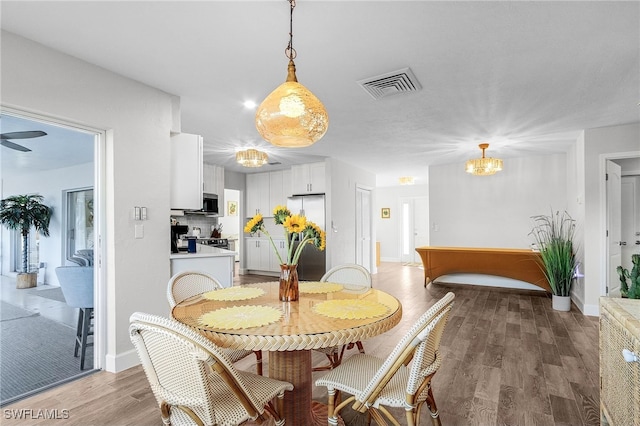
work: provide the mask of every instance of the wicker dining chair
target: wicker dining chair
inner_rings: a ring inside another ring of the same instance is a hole
[[[170,307],[172,308],[182,301],[192,296],[224,288],[217,279],[206,273],[197,271],[184,271],[176,274],[169,279],[167,290],[167,297]],[[256,373],[262,376],[263,370],[262,351],[254,351],[235,349],[230,349],[222,348],[232,362],[236,362],[252,354],[255,354],[256,360]]]
[[[315,382],[317,386],[325,386],[328,390],[328,423],[336,426],[338,413],[346,406],[353,403],[352,408],[361,413],[368,411],[371,417],[379,424],[387,424],[385,417],[395,425],[400,424],[386,407],[396,407],[405,409],[407,426],[419,425],[421,407],[426,401],[434,425],[441,425],[431,385],[431,381],[441,364],[442,360],[439,350],[440,341],[455,298],[454,294],[449,292],[422,315],[404,336],[386,359],[363,354],[356,354]],[[340,392],[349,393],[350,397],[340,403]]]
[[[368,270],[361,266],[356,264],[344,264],[332,268],[323,275],[320,280],[322,282],[329,282],[343,284],[345,291],[356,290],[366,288],[371,288],[372,284],[371,276]],[[345,351],[357,346],[359,353],[365,353],[363,345],[361,341],[344,345],[317,349],[316,351],[323,353],[328,358],[329,364],[312,368],[313,371],[321,371],[333,369],[339,365],[342,361]]]
[[[270,415],[278,426],[284,425],[285,421],[280,415],[284,406],[284,392],[293,390],[293,385],[287,382],[276,380],[252,373],[236,370],[224,352],[210,341],[189,327],[170,318],[136,312],[130,318],[129,332],[154,395],[159,405],[162,420],[165,425],[237,425],[248,420],[265,421]]]

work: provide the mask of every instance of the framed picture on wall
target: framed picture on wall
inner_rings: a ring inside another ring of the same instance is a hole
[[[227,216],[237,216],[238,212],[238,205],[237,201],[228,201],[227,204]]]
[[[382,208],[381,211],[381,216],[383,219],[390,218],[390,208]]]

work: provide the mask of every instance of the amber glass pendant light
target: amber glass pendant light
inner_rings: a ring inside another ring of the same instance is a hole
[[[288,0],[290,4],[290,39],[284,54],[289,58],[287,80],[267,96],[257,109],[255,119],[257,130],[265,140],[276,146],[283,147],[306,147],[318,141],[326,132],[328,128],[328,115],[321,101],[310,91],[297,81],[295,63],[296,52],[292,45],[293,33],[292,25],[295,0]]]

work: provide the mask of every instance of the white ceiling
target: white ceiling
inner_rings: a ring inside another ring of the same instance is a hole
[[[241,147],[261,147],[284,166],[331,156],[377,174],[379,185],[396,184],[398,176],[415,175],[417,184],[426,182],[426,165],[460,162],[480,155],[479,142],[489,141],[488,156],[507,158],[540,153],[562,152],[585,129],[640,121],[640,2],[579,2],[329,1],[299,0],[294,13],[294,42],[298,80],[323,100],[330,117],[329,130],[322,140],[305,149],[277,149],[262,140],[254,127],[253,112],[243,109],[242,102],[250,98],[258,103],[285,79],[287,62],[284,52],[288,39],[289,9],[287,1],[69,1],[2,1],[1,28],[181,97],[182,131],[205,136],[205,160],[241,172],[274,170],[274,165],[248,171],[234,163],[234,152]],[[423,88],[417,92],[373,100],[356,81],[410,66]]]

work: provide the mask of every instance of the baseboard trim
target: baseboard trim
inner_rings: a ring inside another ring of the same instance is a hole
[[[130,350],[115,356],[108,354],[105,359],[105,370],[112,373],[118,373],[140,364],[139,358],[135,349]]]

